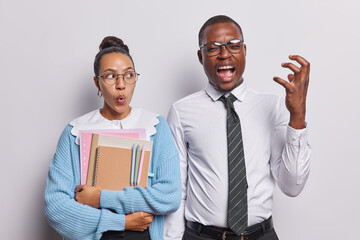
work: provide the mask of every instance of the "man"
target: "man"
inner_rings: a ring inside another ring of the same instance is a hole
[[[169,113],[168,120],[180,154],[183,193],[181,206],[177,212],[166,217],[164,239],[256,239],[267,240],[278,239],[272,224],[272,202],[275,182],[286,195],[297,196],[303,188],[309,173],[309,161],[311,150],[307,140],[307,131],[305,122],[306,98],[309,76],[309,64],[303,57],[291,55],[290,59],[296,61],[300,67],[292,63],[282,63],[283,67],[290,69],[294,73],[288,75],[289,82],[274,76],[274,80],[286,89],[285,103],[279,97],[267,94],[260,94],[248,88],[242,76],[245,68],[246,47],[240,26],[232,19],[226,16],[215,16],[206,21],[199,33],[199,44],[198,57],[209,80],[207,88],[184,98],[173,104]]]

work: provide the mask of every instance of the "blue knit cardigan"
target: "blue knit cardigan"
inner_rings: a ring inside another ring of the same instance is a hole
[[[159,122],[156,126],[156,134],[150,137],[153,144],[152,159],[149,171],[153,173],[153,177],[148,177],[148,187],[144,189],[138,186],[134,188],[128,187],[121,191],[112,191],[102,190],[100,198],[100,209],[96,209],[89,206],[78,203],[75,199],[75,187],[80,184],[80,172],[79,147],[75,142],[76,137],[71,134],[72,126],[68,125],[63,132],[59,140],[56,152],[50,164],[45,193],[45,211],[51,226],[61,234],[67,238],[74,239],[100,239],[103,232],[110,230],[123,231],[125,226],[125,215],[133,212],[142,211],[155,214],[153,221],[149,228],[150,236],[152,240],[163,239],[163,229],[164,215],[175,212],[179,206],[181,197],[181,187],[178,152],[174,143],[172,135],[167,123],[163,117],[158,117]],[[116,213],[109,210],[114,209]]]

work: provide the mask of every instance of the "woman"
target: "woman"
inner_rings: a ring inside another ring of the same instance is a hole
[[[163,215],[176,211],[180,203],[181,189],[178,153],[174,144],[171,133],[164,118],[153,113],[141,109],[129,107],[138,75],[128,48],[121,40],[115,37],[105,37],[100,46],[100,52],[95,56],[94,67],[95,76],[94,80],[99,96],[104,98],[103,107],[82,116],[70,122],[66,127],[59,140],[56,152],[51,162],[45,192],[46,214],[52,227],[65,237],[71,239],[133,239],[163,239]],[[91,129],[118,129],[121,128],[145,128],[149,140],[153,141],[152,159],[150,169],[154,176],[148,178],[148,186],[144,189],[139,186],[135,187],[128,187],[121,191],[112,191],[102,190],[92,186],[80,185],[80,173],[78,136],[80,130]]]

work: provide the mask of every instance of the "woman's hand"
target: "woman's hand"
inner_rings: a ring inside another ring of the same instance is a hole
[[[100,208],[100,199],[101,189],[100,189],[96,187],[85,185],[78,185],[75,190],[75,197],[76,201],[82,204],[90,206],[94,208]]]
[[[143,212],[134,212],[134,213],[126,215],[125,218],[125,230],[137,231],[141,231],[142,232],[148,228],[153,220],[153,216],[155,215],[149,213]]]

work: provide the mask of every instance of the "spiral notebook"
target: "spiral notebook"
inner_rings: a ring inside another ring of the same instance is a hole
[[[152,148],[152,143],[153,142],[144,140],[127,138],[123,137],[113,136],[101,134],[97,134],[93,133],[92,136],[91,146],[90,153],[88,169],[86,184],[88,185],[92,185],[93,181],[94,170],[95,164],[96,155],[96,151],[99,146],[103,146],[116,147],[132,149],[133,145],[135,144],[139,144],[140,146],[144,146],[146,151],[149,151],[151,154]],[[128,161],[131,161],[131,157],[130,160]]]
[[[92,185],[106,190],[121,190],[125,187],[130,186],[131,168],[132,158],[132,152],[133,152],[131,148],[126,148],[103,146],[99,146],[96,150],[96,158]],[[141,187],[146,188],[147,184],[148,175],[151,153],[151,151],[145,151],[144,156],[143,165],[141,173],[140,184]]]
[[[116,136],[129,138],[140,139],[145,140],[146,134],[146,130],[144,129],[112,129],[110,130],[81,130],[79,131],[80,137],[80,160],[81,180],[81,184],[86,184],[87,180],[87,177],[89,166],[90,153],[92,140],[92,135],[93,133],[100,134]]]

